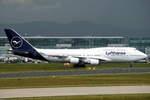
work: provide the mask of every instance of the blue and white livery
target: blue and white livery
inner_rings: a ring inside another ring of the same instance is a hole
[[[52,62],[73,63],[72,64],[79,66],[82,66],[86,64],[98,65],[99,64],[102,62],[132,62],[144,59],[145,58],[147,58],[147,55],[139,51],[135,48],[127,47],[104,47],[98,48],[80,49],[39,49],[34,47],[27,41],[16,32],[15,30],[11,29],[6,29],[4,30],[8,38],[10,44],[12,48],[12,52],[17,55],[31,58],[45,61]]]

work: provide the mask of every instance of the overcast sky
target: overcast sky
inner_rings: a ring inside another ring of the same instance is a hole
[[[6,24],[15,23],[19,23],[37,21],[50,21],[65,22],[65,23],[73,21],[78,21],[85,20],[92,21],[96,23],[105,24],[121,25],[125,27],[129,25],[135,25],[144,27],[150,26],[150,0],[0,0],[0,24],[8,23]]]

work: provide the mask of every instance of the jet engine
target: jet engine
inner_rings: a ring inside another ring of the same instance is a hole
[[[97,65],[101,62],[99,60],[95,59],[87,59],[83,62],[93,65]]]
[[[73,64],[78,64],[79,62],[79,58],[69,58],[69,62]]]
[[[99,60],[94,59],[90,59],[90,64],[93,65],[98,65],[100,63]]]

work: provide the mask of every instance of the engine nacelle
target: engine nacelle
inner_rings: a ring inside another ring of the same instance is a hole
[[[97,65],[101,62],[99,60],[95,59],[88,59],[88,63],[92,65]]]
[[[79,62],[79,58],[69,58],[70,63],[74,64],[78,64]]]

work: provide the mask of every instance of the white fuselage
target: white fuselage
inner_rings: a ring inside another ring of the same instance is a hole
[[[12,52],[17,55],[31,58],[35,59],[42,60],[50,62],[67,62],[72,63],[78,65],[88,64],[97,65],[101,63],[102,61],[107,62],[131,62],[141,60],[147,57],[147,55],[141,52],[134,48],[126,47],[108,47],[98,48],[80,49],[39,49],[35,48],[27,41],[18,34],[15,30],[11,29],[5,29],[6,37],[7,35],[10,44],[12,48]]]
[[[90,59],[102,61],[111,62],[130,62],[137,61],[143,59],[147,57],[147,55],[141,52],[134,48],[126,47],[102,47],[104,48],[99,48],[83,49],[36,49],[41,55],[45,57],[48,61],[53,62],[53,61],[56,62],[65,62],[70,61],[67,59],[72,58],[77,58],[83,61],[84,62],[86,62],[86,60]]]

